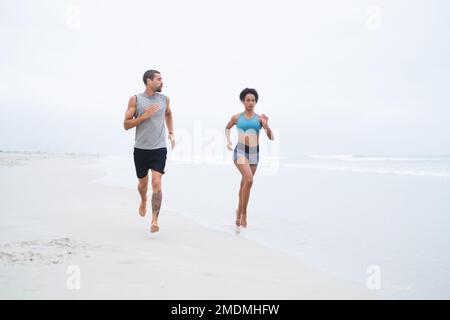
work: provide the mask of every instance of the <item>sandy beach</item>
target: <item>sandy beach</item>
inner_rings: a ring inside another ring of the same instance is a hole
[[[341,279],[308,267],[306,263],[285,253],[265,247],[238,234],[231,234],[204,227],[183,215],[163,209],[160,215],[161,232],[154,234],[149,233],[150,213],[143,219],[138,214],[139,197],[137,191],[117,186],[107,186],[93,181],[105,175],[102,171],[89,169],[84,166],[97,159],[96,155],[0,152],[0,191],[2,195],[0,202],[0,299],[9,299],[319,299],[377,299],[377,294],[360,284]]]

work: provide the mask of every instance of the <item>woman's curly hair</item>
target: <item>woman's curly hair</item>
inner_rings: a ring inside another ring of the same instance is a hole
[[[246,88],[242,90],[239,96],[241,102],[244,102],[247,94],[253,94],[255,98],[255,101],[258,102],[258,94],[256,90],[252,88]]]

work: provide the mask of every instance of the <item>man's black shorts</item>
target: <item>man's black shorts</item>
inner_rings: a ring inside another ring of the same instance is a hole
[[[167,156],[167,148],[162,148],[149,150],[134,148],[134,152],[133,152],[136,174],[139,179],[143,178],[148,175],[148,170],[150,169],[161,173],[162,174],[166,173],[164,172]]]

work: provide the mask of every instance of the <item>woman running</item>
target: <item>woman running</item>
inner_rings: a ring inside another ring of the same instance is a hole
[[[247,207],[251,189],[253,182],[253,177],[256,171],[259,159],[259,134],[261,127],[264,129],[269,139],[273,141],[274,137],[272,131],[268,125],[268,117],[264,114],[259,115],[254,112],[254,108],[258,100],[258,92],[254,89],[246,88],[241,92],[239,97],[245,108],[244,112],[232,116],[230,120],[226,126],[225,133],[227,141],[227,148],[233,152],[232,143],[230,137],[230,130],[235,124],[238,130],[238,142],[234,149],[233,156],[234,163],[242,176],[239,192],[239,200],[238,207],[236,211],[236,225],[247,228]]]

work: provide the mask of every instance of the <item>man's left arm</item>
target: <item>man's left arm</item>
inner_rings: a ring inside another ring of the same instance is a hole
[[[175,145],[175,141],[173,131],[173,121],[172,112],[170,106],[170,101],[169,97],[167,97],[166,106],[165,116],[165,120],[168,131],[168,138],[171,142],[172,149],[173,149]]]

